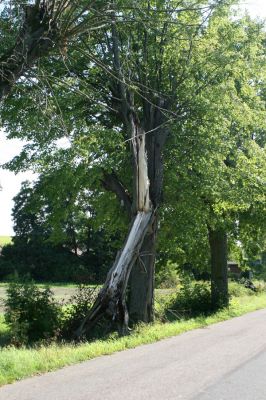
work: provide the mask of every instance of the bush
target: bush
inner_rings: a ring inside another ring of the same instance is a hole
[[[42,340],[53,339],[57,337],[60,331],[61,315],[61,308],[55,300],[52,292],[48,286],[44,289],[39,289],[34,283],[34,282],[27,279],[21,282],[14,281],[9,284],[7,290],[7,298],[5,301],[5,319],[11,330],[12,343],[16,345],[25,344]]]
[[[178,268],[177,264],[170,262],[172,261],[167,261],[166,265],[160,268],[160,270],[156,273],[155,282],[157,288],[163,288],[161,289],[168,288],[172,288],[177,286],[179,282],[178,269]]]
[[[196,316],[196,315],[205,314],[209,313],[212,309],[210,284],[205,282],[198,282],[196,283],[187,278],[180,283],[182,283],[181,287],[175,295],[170,300],[166,307],[166,315],[168,319],[172,319],[176,318]]]
[[[74,333],[78,328],[87,314],[94,302],[96,298],[98,292],[98,288],[92,288],[85,285],[79,285],[75,294],[69,299],[68,303],[64,309],[63,321],[62,326],[61,332],[61,336],[66,339],[72,338]]]
[[[258,293],[262,293],[266,291],[266,282],[263,280],[253,280],[253,284],[255,285],[257,292]]]
[[[248,289],[243,285],[238,282],[232,281],[233,282],[229,282],[229,287],[228,285],[229,291],[229,296],[232,297],[239,297],[243,296],[252,295],[254,292],[249,289]]]

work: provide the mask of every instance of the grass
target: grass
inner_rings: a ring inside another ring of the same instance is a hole
[[[130,336],[122,337],[115,335],[110,336],[108,340],[97,340],[93,342],[76,345],[72,344],[55,344],[33,348],[27,348],[3,347],[0,351],[0,385],[2,385],[13,382],[17,380],[37,374],[55,370],[67,365],[73,364],[100,356],[135,347],[141,345],[155,342],[162,339],[173,336],[195,329],[200,328],[254,311],[259,309],[266,308],[266,293],[250,296],[233,297],[228,308],[208,316],[202,316],[185,320],[181,320],[170,323],[156,323],[149,325],[139,325]],[[6,326],[1,316],[0,321],[0,336],[5,337],[8,333]]]
[[[10,244],[12,241],[12,237],[10,236],[0,236],[0,246],[5,246],[3,245]]]
[[[41,288],[45,288],[47,286],[51,287],[51,289],[56,288],[66,288],[66,289],[70,288],[74,288],[74,289],[78,287],[78,283],[68,282],[52,282],[46,281],[48,282],[36,282],[36,285]],[[3,281],[1,282],[0,283],[0,287],[4,287],[8,286],[9,282],[7,281]],[[93,288],[96,287],[100,286],[102,285],[92,284],[85,285]]]

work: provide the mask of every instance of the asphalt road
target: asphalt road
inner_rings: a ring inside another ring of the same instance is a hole
[[[179,336],[148,345],[92,360],[81,364],[5,386],[0,389],[0,400],[134,400],[176,400],[180,399],[207,400],[266,400],[266,310],[260,310],[232,320],[216,324],[209,327],[188,332]]]

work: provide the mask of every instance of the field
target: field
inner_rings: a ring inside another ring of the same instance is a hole
[[[61,302],[62,301],[67,301],[74,293],[76,289],[76,285],[70,284],[72,285],[62,286],[63,285],[50,286],[54,294],[56,299]],[[7,284],[4,283],[0,284],[0,313],[4,312],[3,311],[3,299],[5,299],[6,295],[6,285]],[[38,286],[44,287],[44,285],[40,285]]]
[[[10,236],[0,236],[0,247],[7,244],[11,243],[12,239],[12,237]]]
[[[148,325],[140,325],[135,328],[129,336],[119,338],[117,334],[112,334],[107,338],[79,344],[67,343],[54,343],[46,345],[43,344],[38,346],[17,348],[12,346],[6,346],[8,338],[8,328],[4,321],[3,314],[0,314],[0,385],[6,384],[25,377],[58,369],[64,366],[73,364],[100,356],[135,347],[144,344],[150,343],[194,329],[205,327],[211,324],[229,319],[259,309],[266,308],[266,295],[265,288],[258,294],[253,294],[249,292],[242,286],[238,289],[237,285],[233,285],[230,306],[227,308],[207,316],[201,315],[197,317],[184,319],[183,318],[170,322],[163,323],[159,321]],[[74,287],[62,287],[56,286],[52,288],[54,289],[56,298],[60,299],[68,297],[72,295],[74,291]],[[157,300],[169,294],[169,290],[156,290]],[[1,295],[5,297],[5,285],[1,285]]]

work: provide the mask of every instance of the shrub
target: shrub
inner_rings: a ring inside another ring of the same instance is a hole
[[[172,288],[177,286],[179,282],[178,269],[178,265],[170,261],[167,261],[166,265],[160,268],[160,270],[156,273],[155,282],[157,288],[163,288],[161,289],[168,288]]]
[[[79,285],[75,294],[69,299],[68,303],[64,309],[63,324],[62,322],[61,337],[68,339],[73,337],[73,333],[77,330],[93,304],[99,289],[86,286],[87,285]]]
[[[253,293],[255,293],[248,289],[243,285],[238,282],[232,281],[233,282],[229,282],[229,287],[228,285],[229,291],[229,296],[232,297],[239,297],[243,296],[252,295]]]
[[[266,291],[266,282],[263,280],[253,280],[253,282],[257,290],[257,293],[262,293]]]
[[[24,279],[22,282],[14,281],[9,284],[7,288],[7,298],[5,301],[5,319],[10,328],[11,332],[12,344],[19,345],[44,340],[56,338],[60,330],[61,314],[61,308],[55,300],[52,291],[48,286],[44,289],[39,289],[34,283],[28,279]]]
[[[166,307],[166,315],[168,319],[171,319],[185,317],[194,316],[202,314],[206,314],[212,310],[211,297],[210,284],[205,282],[194,282],[187,278],[183,279],[181,287],[174,296],[170,300]]]

